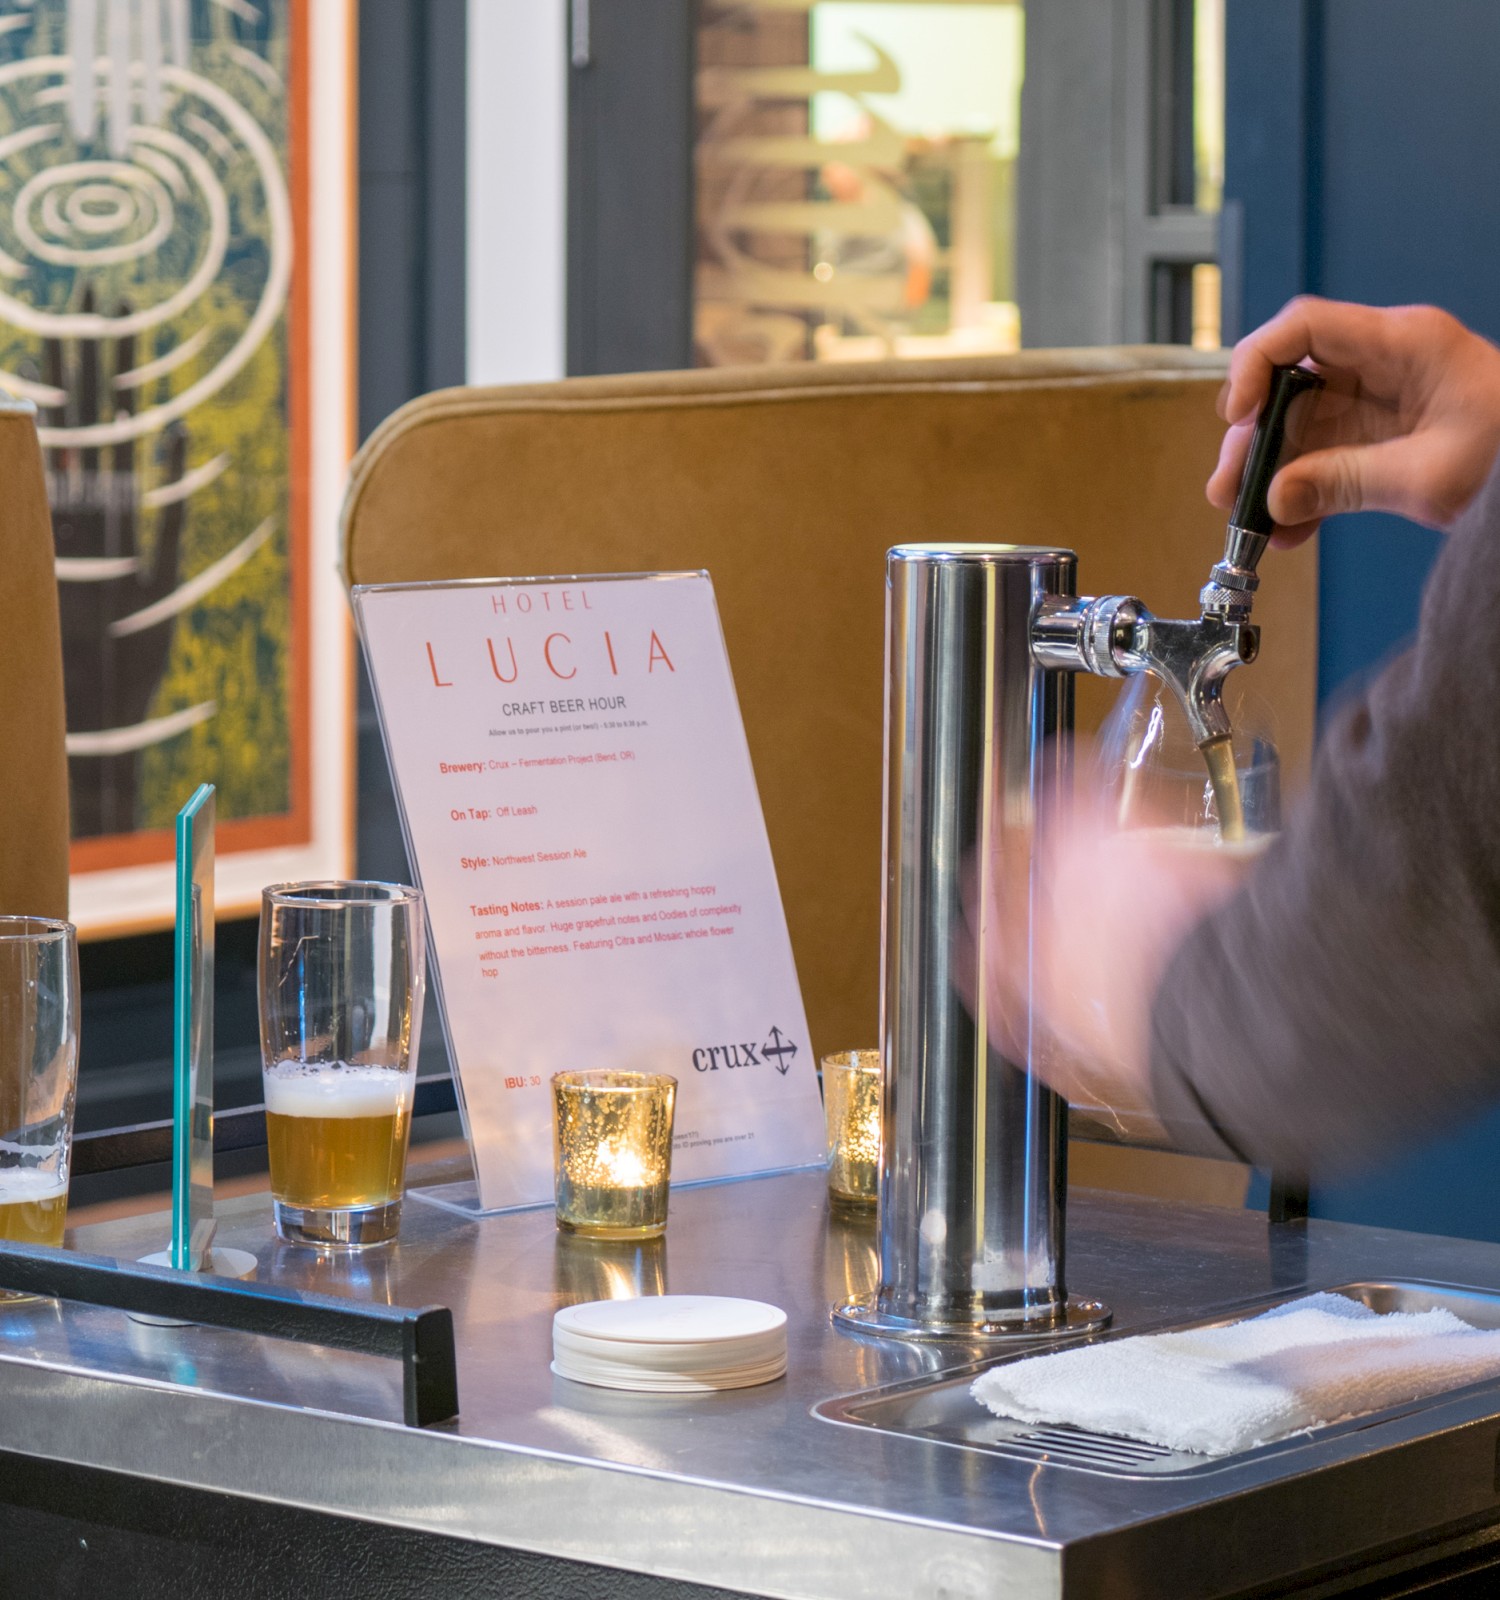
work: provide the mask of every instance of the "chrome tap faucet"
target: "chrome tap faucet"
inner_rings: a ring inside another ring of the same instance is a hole
[[[1157,674],[1179,699],[1198,747],[1230,739],[1232,729],[1222,699],[1223,682],[1232,668],[1252,662],[1259,652],[1259,628],[1249,621],[1259,579],[1257,568],[1274,526],[1267,503],[1268,487],[1280,461],[1289,409],[1299,395],[1322,387],[1323,378],[1301,366],[1275,368],[1269,397],[1259,417],[1226,536],[1224,553],[1200,594],[1200,617],[1188,620],[1158,619],[1136,597],[1124,596],[1041,601],[1033,625],[1033,653],[1044,667],[1120,678],[1147,670]]]
[[[835,1308],[835,1322],[853,1330],[897,1337],[978,1339],[1084,1330],[1108,1321],[1103,1305],[1067,1294],[1064,1269],[1067,1104],[1031,1072],[1035,1032],[1027,1015],[990,1027],[986,979],[1002,962],[1016,994],[1031,993],[1032,940],[990,914],[990,881],[998,862],[1018,863],[1028,908],[1038,886],[1034,842],[1067,775],[1076,672],[1116,677],[1153,670],[1179,695],[1201,747],[1230,737],[1221,686],[1230,669],[1255,657],[1260,636],[1249,620],[1259,559],[1273,527],[1265,502],[1292,399],[1321,380],[1300,368],[1279,371],[1260,421],[1221,561],[1214,567],[1195,620],[1159,619],[1133,596],[1076,597],[1076,555],[1067,549],[951,543],[898,546],[887,557],[885,861],[883,891],[881,1044],[884,1070],[879,1206],[881,1281],[874,1295]]]
[[[1137,599],[1128,595],[1045,601],[1039,607],[1033,623],[1033,653],[1043,666],[1061,671],[1085,671],[1116,679],[1144,671],[1154,672],[1173,690],[1183,706],[1198,746],[1229,737],[1232,729],[1222,699],[1223,680],[1234,667],[1254,660],[1259,648],[1259,629],[1246,621],[1206,612],[1196,620],[1158,619]]]

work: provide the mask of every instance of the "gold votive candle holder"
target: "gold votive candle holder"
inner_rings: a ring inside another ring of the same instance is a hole
[[[669,1075],[626,1071],[567,1071],[553,1076],[557,1224],[562,1229],[595,1238],[651,1238],[664,1233],[667,1217],[677,1080]]]
[[[874,1048],[839,1052],[824,1056],[821,1062],[827,1137],[829,1195],[837,1203],[854,1209],[876,1206],[881,1150],[882,1067],[880,1052]]]

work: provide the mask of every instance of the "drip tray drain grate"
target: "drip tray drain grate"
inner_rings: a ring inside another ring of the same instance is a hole
[[[1068,1425],[1026,1428],[1012,1434],[1008,1442],[1017,1453],[1030,1449],[1039,1460],[1055,1460],[1103,1469],[1150,1470],[1165,1460],[1178,1461],[1181,1455],[1164,1446],[1090,1431]]]
[[[1232,1455],[1213,1458],[1066,1425],[1036,1425],[993,1416],[968,1393],[974,1376],[998,1363],[986,1360],[871,1391],[824,1402],[814,1408],[814,1415],[838,1424],[868,1428],[1047,1465],[1130,1478],[1199,1474],[1221,1470],[1249,1459],[1297,1450],[1312,1442],[1369,1427],[1439,1405],[1460,1391],[1449,1391]],[[1422,1311],[1442,1306],[1473,1326],[1500,1330],[1500,1292],[1416,1282],[1371,1282],[1339,1285],[1325,1291],[1345,1295],[1380,1313]],[[1094,1336],[1099,1339],[1127,1337],[1133,1332],[1163,1332],[1226,1325],[1314,1291],[1309,1287],[1212,1316],[1141,1330],[1120,1330]],[[1017,1361],[1039,1353],[1034,1345],[1004,1359]],[[1495,1389],[1494,1384],[1467,1385],[1470,1390]]]

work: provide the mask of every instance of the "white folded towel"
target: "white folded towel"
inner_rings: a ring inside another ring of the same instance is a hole
[[[1237,1323],[1177,1332],[1119,1338],[999,1365],[977,1377],[970,1392],[994,1413],[1031,1423],[1061,1423],[1205,1455],[1221,1455],[1500,1375],[1500,1332],[1476,1329],[1445,1310],[1382,1314],[1337,1293],[1317,1293]]]

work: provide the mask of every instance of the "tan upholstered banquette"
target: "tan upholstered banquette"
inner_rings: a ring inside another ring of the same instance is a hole
[[[0,788],[0,914],[67,916],[69,826],[62,657],[54,547],[34,408],[28,401],[0,400],[0,566],[5,582],[4,625],[0,633],[0,751],[4,751],[5,779]]]
[[[1187,615],[1222,543],[1223,518],[1202,499],[1222,430],[1213,410],[1224,358],[1145,346],[866,366],[797,366],[659,374],[432,393],[400,409],[374,433],[355,462],[344,511],[344,576],[352,583],[707,568],[716,590],[817,1050],[864,1045],[876,1040],[882,747],[883,553],[896,542],[931,539],[1059,544],[1077,549],[1086,592],[1135,592],[1161,615]],[[1310,550],[1267,559],[1257,615],[1264,628],[1263,662],[1242,672],[1278,710],[1283,758],[1293,775],[1305,764],[1312,739],[1316,645],[1316,557]],[[1110,686],[1092,684],[1080,694],[1080,721],[1090,725],[1108,703]]]

